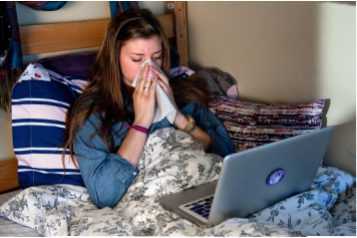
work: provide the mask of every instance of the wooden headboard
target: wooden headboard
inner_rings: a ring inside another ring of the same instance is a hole
[[[42,24],[21,26],[20,30],[22,49],[24,55],[34,55],[38,54],[51,53],[99,47],[103,39],[109,19],[94,19],[96,20],[75,21],[59,23]],[[187,13],[187,6],[186,2],[165,2],[166,8],[165,14],[158,16],[158,18],[163,27],[165,32],[170,39],[174,39],[176,42],[177,49],[180,56],[180,65],[188,65],[188,48]]]

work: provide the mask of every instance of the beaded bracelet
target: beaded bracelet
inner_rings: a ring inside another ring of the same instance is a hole
[[[189,133],[193,132],[196,127],[196,123],[194,119],[190,116],[187,116],[188,122],[186,126],[182,130],[188,133]]]
[[[148,128],[137,125],[133,125],[129,128],[131,128],[135,130],[143,133],[147,135],[149,134],[149,130]]]

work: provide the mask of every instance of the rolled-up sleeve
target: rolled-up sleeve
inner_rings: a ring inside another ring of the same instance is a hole
[[[195,120],[198,126],[203,129],[207,133],[208,133],[212,141],[212,143],[208,151],[214,153],[218,154],[224,157],[225,156],[235,152],[235,148],[224,126],[221,122],[208,108],[201,105],[197,103],[191,103],[182,108],[182,112],[187,115],[191,115]]]
[[[92,201],[100,208],[107,207],[114,207],[120,200],[126,192],[128,188],[132,183],[138,173],[138,169],[131,164],[116,153],[111,153],[108,148],[103,139],[99,136],[97,128],[99,128],[99,120],[92,115],[77,132],[74,145],[74,150],[80,169],[82,177]]]

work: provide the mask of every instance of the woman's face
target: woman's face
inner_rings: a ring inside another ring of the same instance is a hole
[[[157,65],[161,67],[162,63],[162,44],[161,39],[157,36],[153,36],[147,39],[143,38],[137,38],[131,39],[125,42],[122,47],[120,53],[120,62],[124,83],[130,86],[132,82],[137,73],[139,72],[141,64],[146,60],[149,59],[153,60]]]

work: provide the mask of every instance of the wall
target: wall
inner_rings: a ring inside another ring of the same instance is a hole
[[[326,159],[328,164],[343,168],[355,173],[356,154],[355,150],[356,142],[355,137],[356,91],[355,76],[356,55],[355,7],[347,4],[326,2],[281,2],[277,3],[267,2],[188,2],[188,9],[190,58],[193,63],[208,66],[216,66],[230,73],[238,80],[241,97],[249,99],[270,102],[303,102],[318,98],[329,98],[331,103],[327,116],[329,125],[340,125],[336,131]]]

